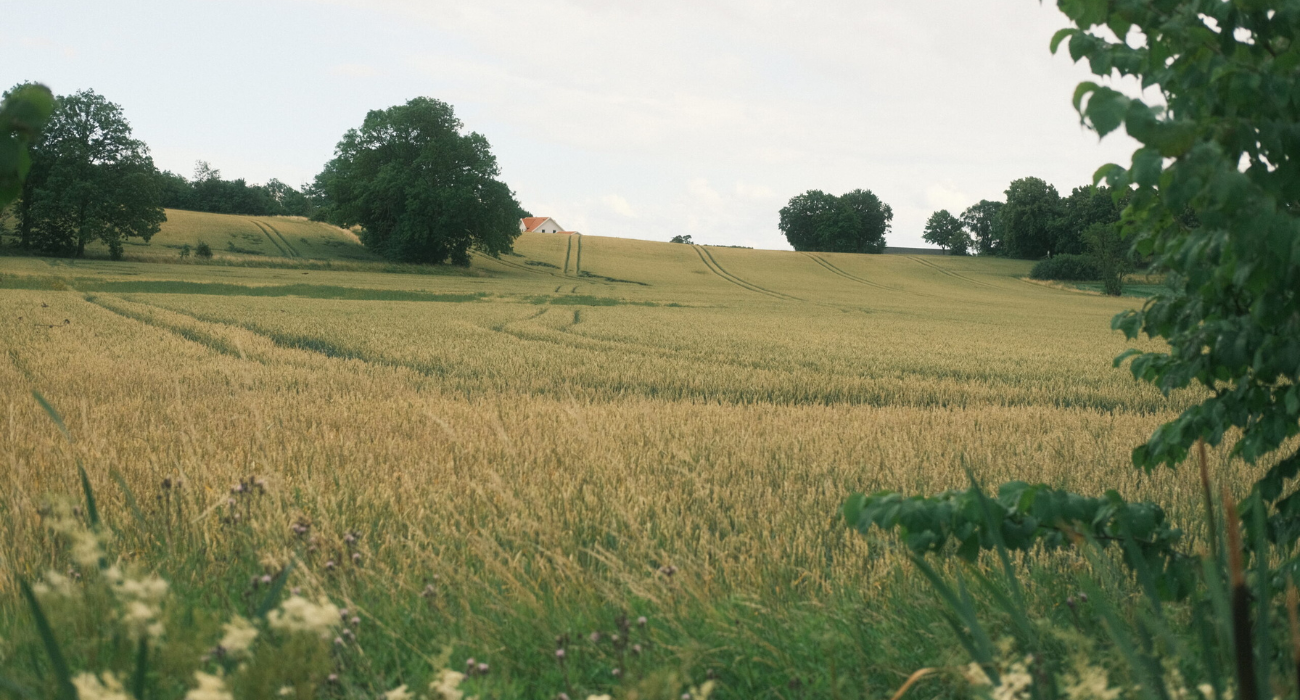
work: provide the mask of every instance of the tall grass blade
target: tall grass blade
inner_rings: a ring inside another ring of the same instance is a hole
[[[132,491],[121,473],[116,468],[112,468],[109,472],[110,477],[118,484],[122,491],[127,504],[135,516],[139,525],[144,525],[145,521],[144,516]]]
[[[88,520],[91,528],[98,528],[100,524],[100,520],[95,496],[87,474],[84,468],[78,459],[78,469],[82,486],[85,496]]]
[[[148,661],[148,639],[147,635],[142,635],[139,641],[138,646],[135,669],[132,682],[132,692],[136,700],[145,700],[145,696]]]
[[[987,634],[979,623],[963,584],[960,597],[925,560],[916,555],[909,553],[910,559],[928,580],[951,610],[960,617],[961,624],[966,628],[974,647],[968,650],[975,660],[983,665],[993,665],[993,645]]]
[[[1254,647],[1259,688],[1271,689],[1271,673],[1270,662],[1272,658],[1272,641],[1270,615],[1270,606],[1273,599],[1270,582],[1269,557],[1270,552],[1265,523],[1265,506],[1261,493],[1256,489],[1253,496],[1254,502],[1252,512],[1254,538],[1253,547],[1255,559],[1255,596]]]
[[[1288,581],[1286,599],[1286,605],[1288,616],[1293,668],[1294,666],[1297,692],[1300,693],[1300,599],[1293,581]]]
[[[71,681],[71,676],[69,668],[42,608],[30,586],[25,579],[20,579],[19,583],[22,593],[28,604],[39,634],[48,656],[54,669],[58,686],[58,692],[56,697],[60,700],[77,700],[77,692]]]
[[[58,429],[69,442],[75,442],[70,432],[67,428],[60,414],[44,397],[39,391],[33,389],[32,394],[34,398],[55,424]]]
[[[257,618],[264,618],[278,604],[279,598],[287,582],[288,577],[294,566],[295,561],[291,561],[281,571],[277,576],[258,608],[255,614]]]
[[[1230,580],[1230,597],[1233,647],[1237,670],[1238,700],[1259,700],[1259,689],[1252,646],[1254,637],[1251,627],[1249,591],[1246,583],[1240,525],[1236,506],[1225,488],[1223,495],[1225,513]]]

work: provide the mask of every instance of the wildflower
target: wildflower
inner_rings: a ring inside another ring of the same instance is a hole
[[[362,556],[359,552],[355,552],[351,554],[351,559],[354,565],[360,565]]]
[[[612,700],[612,697],[607,694],[602,695],[589,695],[587,700]]]
[[[481,676],[488,674],[490,668],[487,663],[479,662],[476,667],[476,674]]]
[[[1066,684],[1063,689],[1066,697],[1072,700],[1116,700],[1122,692],[1119,688],[1111,688],[1104,669],[1089,665],[1083,665],[1078,669],[1078,675],[1069,674],[1065,676]]]
[[[433,694],[434,700],[462,700],[464,692],[458,689],[461,681],[465,678],[464,674],[448,669],[443,669],[429,687]]]
[[[409,700],[416,696],[408,691],[408,686],[404,684],[394,689],[386,692],[385,692],[383,696],[385,700]]]
[[[993,684],[989,678],[981,665],[976,662],[972,662],[963,669],[963,674],[970,684],[976,686],[988,686]]]
[[[276,694],[282,697],[286,697],[292,695],[294,692],[293,686],[285,685],[280,688]]]
[[[1009,671],[1001,675],[1001,681],[998,686],[994,687],[991,693],[993,700],[1025,700],[1028,696],[1027,690],[1032,684],[1033,678],[1027,671],[1026,666],[1022,663],[1017,662],[1012,665]]]
[[[623,672],[618,668],[613,668],[611,674],[616,678],[621,678]]]
[[[349,623],[353,628],[358,627],[361,622],[361,618],[355,616],[350,619]]]
[[[601,637],[600,632],[594,631],[589,635],[589,639],[591,643],[598,643]]]
[[[112,589],[115,597],[124,606],[120,620],[138,636],[146,634],[152,637],[160,637],[164,630],[160,618],[162,613],[161,605],[168,592],[168,583],[154,574],[144,578],[131,578],[124,576],[115,565],[106,571],[106,575],[113,583]]]
[[[233,700],[233,695],[228,691],[222,678],[218,676],[196,671],[194,675],[198,684],[197,688],[192,689],[186,693],[183,700]]]
[[[708,700],[715,687],[715,682],[708,679],[705,683],[697,687],[692,687],[690,693],[683,695],[688,695],[695,700]]]
[[[643,627],[647,626],[648,621],[645,616],[640,616],[637,620],[638,626]]]
[[[77,691],[77,697],[81,700],[130,700],[130,696],[126,693],[122,684],[113,673],[106,672],[97,677],[93,674],[84,672],[71,679]]]
[[[340,624],[339,609],[323,596],[315,603],[299,596],[291,596],[276,609],[269,613],[268,620],[272,628],[289,632],[303,632],[317,635],[327,640],[332,630]]]
[[[63,597],[71,597],[75,595],[75,590],[72,583],[72,579],[52,570],[45,573],[43,581],[33,584],[32,589],[39,596],[44,597],[52,595]]]
[[[555,655],[557,659],[562,661],[566,657],[565,650],[561,648],[556,650]]]
[[[422,593],[421,592],[422,597],[429,598],[433,598],[436,594],[436,590],[432,584],[427,584]]]
[[[219,644],[224,653],[234,656],[246,654],[258,634],[258,630],[248,621],[241,617],[237,616],[222,626],[225,632]]]
[[[642,645],[638,644],[635,644],[630,648],[634,655],[639,655],[643,652]]]

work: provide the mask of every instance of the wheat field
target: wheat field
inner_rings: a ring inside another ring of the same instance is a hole
[[[891,539],[850,534],[834,513],[848,492],[889,489],[921,494],[966,485],[966,468],[988,483],[1022,479],[1173,504],[1176,518],[1197,503],[1197,485],[1178,472],[1136,473],[1128,451],[1196,396],[1165,397],[1110,365],[1127,341],[1109,330],[1109,317],[1141,300],[1108,298],[1028,283],[1026,263],[1004,260],[751,251],[581,236],[524,234],[512,256],[475,258],[471,270],[436,276],[222,266],[0,258],[0,532],[5,567],[26,576],[69,566],[42,527],[42,504],[80,493],[75,460],[82,461],[121,551],[217,609],[239,609],[250,578],[296,560],[293,584],[325,593],[366,615],[360,634],[370,672],[395,681],[442,647],[493,661],[508,697],[553,697],[561,687],[548,655],[557,634],[581,637],[624,613],[649,617],[654,661],[697,674],[715,668],[727,697],[873,697],[893,686],[946,643],[939,617],[904,609],[927,599]],[[0,577],[0,639],[21,638],[24,619],[11,576]],[[592,691],[609,686],[610,654],[593,647],[577,668]],[[230,506],[230,487],[244,478],[263,479],[267,494]],[[61,412],[74,441],[65,439],[31,396],[36,389]],[[1216,464],[1228,484],[1245,477]],[[0,669],[14,662],[0,641]]]

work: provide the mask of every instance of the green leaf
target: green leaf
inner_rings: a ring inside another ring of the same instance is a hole
[[[143,525],[145,521],[145,518],[132,491],[126,482],[122,474],[115,468],[111,468],[109,474],[120,487],[128,506],[136,517],[138,524]]]
[[[39,602],[27,581],[20,578],[19,585],[22,593],[27,602],[46,652],[54,669],[56,680],[58,685],[57,698],[61,700],[78,700],[77,692],[71,681],[71,673],[50,625]]]
[[[1078,30],[1071,28],[1065,28],[1057,31],[1053,36],[1050,43],[1050,50],[1053,55],[1057,52],[1060,43],[1065,39],[1074,35]]]
[[[73,438],[71,434],[68,430],[61,416],[43,396],[39,391],[33,390],[32,395],[46,413],[55,424],[58,429],[69,442],[74,442]]]
[[[1072,100],[1073,106],[1078,113],[1083,114],[1082,103],[1083,98],[1089,94],[1099,89],[1097,84],[1089,81],[1085,81],[1077,84]]]
[[[1152,148],[1141,148],[1134,152],[1132,160],[1131,178],[1139,185],[1145,187],[1155,187],[1163,168],[1163,158],[1159,152]]]
[[[91,528],[97,528],[100,524],[100,519],[97,507],[96,499],[85,469],[78,463],[78,469],[81,483],[85,497],[86,503],[88,521]]]
[[[1092,92],[1084,111],[1084,115],[1098,133],[1103,137],[1116,129],[1123,122],[1131,99],[1116,91],[1105,87],[1096,87]]]
[[[265,618],[269,612],[277,606],[281,594],[287,582],[288,577],[294,566],[295,562],[291,561],[279,573],[255,613],[256,617]]]

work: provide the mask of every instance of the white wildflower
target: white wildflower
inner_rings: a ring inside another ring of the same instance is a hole
[[[408,691],[408,686],[404,684],[394,689],[386,692],[385,692],[383,697],[387,700],[409,700],[415,697],[414,694]]]
[[[1105,670],[1096,666],[1082,665],[1077,670],[1079,675],[1066,674],[1064,692],[1070,700],[1116,700],[1121,694],[1121,688],[1111,688]]]
[[[192,689],[184,696],[184,700],[233,700],[233,696],[227,689],[223,679],[219,676],[196,671],[194,675],[198,684],[197,688]]]
[[[162,613],[161,605],[168,592],[168,583],[155,575],[140,579],[126,578],[117,571],[118,578],[113,586],[113,591],[118,600],[124,607],[121,616],[122,621],[137,635],[147,634],[152,637],[160,637],[163,632],[163,626],[159,619]]]
[[[259,631],[247,620],[236,615],[230,622],[223,625],[224,634],[219,645],[225,653],[231,656],[238,656],[247,654]]]
[[[339,609],[323,596],[314,603],[294,594],[283,602],[278,609],[271,611],[267,618],[272,628],[289,632],[303,632],[329,638],[333,629],[339,625],[341,621]]]
[[[602,695],[589,695],[587,700],[612,700],[611,696],[607,694]]]
[[[434,700],[462,700],[464,693],[459,689],[459,685],[464,678],[464,674],[448,669],[444,669],[439,674],[438,678],[430,684],[430,689],[434,694]]]
[[[991,692],[993,700],[1025,700],[1028,696],[1027,691],[1033,682],[1033,678],[1027,671],[1026,666],[1022,663],[1017,662],[1012,664],[1009,671],[1001,675],[1000,682]]]
[[[97,677],[93,674],[84,672],[71,679],[72,684],[76,687],[78,700],[131,700],[130,696],[126,693],[122,684],[112,673],[106,672]]]
[[[970,684],[976,686],[991,686],[992,682],[981,665],[976,662],[972,662],[963,669],[963,674]]]
[[[689,694],[692,700],[708,700],[715,687],[715,681],[709,680],[700,686],[691,688]]]
[[[279,688],[276,694],[282,697],[286,697],[294,694],[294,690],[293,686],[286,685]]]
[[[76,593],[72,581],[69,577],[51,570],[45,573],[42,581],[38,581],[32,585],[33,592],[42,597],[52,596],[67,597],[73,597]]]

